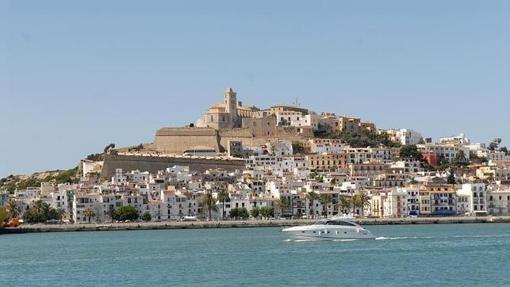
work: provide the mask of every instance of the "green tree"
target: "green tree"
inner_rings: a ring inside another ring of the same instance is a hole
[[[239,217],[244,220],[248,219],[249,217],[249,213],[247,209],[243,207],[242,207],[240,208],[239,209]]]
[[[9,218],[17,218],[19,215],[19,208],[16,203],[15,200],[11,199],[8,202],[7,206],[7,210]]]
[[[209,191],[207,192],[201,196],[200,202],[203,207],[207,210],[208,218],[209,221],[212,220],[212,211],[217,209],[216,205],[216,201],[213,196],[212,194],[213,193]]]
[[[259,207],[253,207],[251,210],[251,216],[256,219],[257,218],[258,218],[260,214],[260,210]]]
[[[281,118],[280,123],[279,121],[278,126],[289,126],[290,124],[290,122],[284,118]]]
[[[240,219],[245,219],[249,218],[249,213],[247,209],[243,207],[239,208],[234,208],[230,210],[230,217],[235,219],[242,218]]]
[[[38,199],[33,206],[28,208],[25,212],[23,217],[26,222],[31,223],[43,223],[49,220],[59,220],[59,214],[57,210],[51,207],[46,203]]]
[[[113,217],[115,220],[122,221],[130,220],[132,221],[137,220],[139,216],[138,212],[136,208],[128,205],[129,206],[123,206],[118,208],[114,210]]]
[[[115,218],[115,207],[114,209],[113,205],[109,205],[108,210],[108,215],[110,218],[112,223],[114,222]]]
[[[327,216],[327,205],[332,202],[332,195],[328,193],[321,193],[320,196],[319,200],[321,204],[322,211],[322,215],[325,216]]]
[[[0,228],[3,228],[4,225],[8,219],[8,213],[4,207],[0,207]]]
[[[364,215],[364,211],[365,207],[369,206],[369,202],[370,198],[365,192],[359,192],[355,194],[352,199],[352,204],[354,208],[360,208],[362,218]]]
[[[308,193],[307,193],[306,197],[309,203],[310,211],[312,215],[312,217],[315,217],[315,204],[314,202],[319,198],[318,194],[312,191]]]
[[[445,157],[441,155],[439,160],[439,164],[443,170],[449,167],[450,166],[450,162]]]
[[[341,196],[339,202],[339,207],[342,212],[343,213],[347,213],[347,214],[351,212],[352,204],[352,198],[344,195],[345,196]]]
[[[96,153],[94,154],[89,154],[86,158],[87,160],[96,161],[100,161],[104,160],[104,154]]]
[[[450,184],[456,184],[455,173],[454,175],[453,169],[450,169],[447,179],[447,183]]]
[[[84,215],[87,219],[88,217],[88,222],[90,225],[91,221],[91,218],[95,216],[96,215],[95,211],[92,208],[88,208],[84,210]]]
[[[306,150],[305,145],[299,142],[295,142],[297,143],[292,143],[293,153],[294,154],[305,154],[306,152]]]
[[[232,208],[230,211],[229,216],[232,218],[237,219],[239,216],[239,208]]]
[[[108,145],[104,148],[104,153],[108,153],[110,150],[115,148],[115,144],[113,143],[112,143]]]
[[[287,197],[282,196],[275,202],[275,206],[278,208],[279,216],[281,216],[284,214],[284,210],[290,207],[290,204],[288,199],[287,198]]]
[[[218,199],[222,204],[222,219],[226,218],[225,217],[225,202],[229,202],[230,200],[229,193],[225,190],[223,190],[218,193]]]
[[[471,163],[478,164],[480,164],[488,162],[487,158],[485,157],[480,157],[474,152],[470,152],[470,159]]]
[[[493,151],[497,149],[501,143],[502,142],[501,138],[495,138],[489,145],[488,149]]]
[[[400,153],[399,151],[400,158],[404,159],[423,160],[423,156],[422,155],[418,150],[416,145],[405,145],[400,148]]]
[[[464,151],[463,150],[459,150],[452,162],[453,165],[460,166],[467,165],[469,162],[465,155]]]
[[[151,220],[152,218],[150,212],[146,211],[145,214],[144,212],[141,219],[146,222],[152,221]]]
[[[274,207],[264,206],[260,208],[260,215],[264,218],[270,218],[274,217]]]

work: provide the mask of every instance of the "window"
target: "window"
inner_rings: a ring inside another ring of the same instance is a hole
[[[344,221],[330,220],[328,221],[326,221],[325,224],[328,225],[345,226],[356,226],[355,224],[348,222]],[[323,222],[322,224],[324,224]]]

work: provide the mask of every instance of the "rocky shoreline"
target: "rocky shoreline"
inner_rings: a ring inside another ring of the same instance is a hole
[[[15,228],[8,228],[0,229],[0,234],[32,233],[39,232],[69,232],[92,231],[111,231],[134,230],[152,230],[175,229],[199,229],[222,228],[245,228],[268,227],[280,227],[310,224],[316,221],[311,219],[303,220],[291,220],[283,219],[281,220],[254,220],[222,221],[204,221],[182,222],[171,221],[167,222],[145,222],[123,223],[87,224],[25,224]],[[486,217],[433,217],[411,218],[372,218],[354,219],[355,222],[362,225],[398,225],[421,224],[455,224],[478,223],[510,223],[510,216],[488,216]]]

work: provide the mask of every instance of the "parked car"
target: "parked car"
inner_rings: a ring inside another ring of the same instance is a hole
[[[198,221],[197,217],[195,216],[184,216],[179,220],[184,221]]]

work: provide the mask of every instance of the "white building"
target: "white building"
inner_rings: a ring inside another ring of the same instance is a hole
[[[483,183],[466,183],[468,184],[463,184],[461,189],[456,191],[457,197],[461,196],[467,199],[468,203],[465,207],[464,210],[468,213],[473,215],[478,214],[487,214],[487,190],[488,192],[487,186]]]
[[[276,111],[275,113],[275,117],[276,115],[278,125],[285,126],[297,126],[303,122],[304,115],[302,112],[289,110],[285,110],[281,111]]]
[[[391,168],[401,169],[406,173],[416,173],[423,172],[424,170],[423,165],[421,161],[413,160],[404,160],[402,161],[398,161],[394,162],[391,166]]]
[[[488,210],[489,214],[496,215],[506,215],[510,213],[510,188],[506,187],[506,189],[500,186],[496,186],[493,190],[489,190],[487,203],[488,205]]]
[[[73,202],[72,215],[74,223],[88,223],[89,219],[84,212],[88,209],[90,209],[94,212],[95,216],[90,218],[90,222],[105,222],[104,213],[101,195],[96,193],[91,193],[77,192],[74,196]]]
[[[464,158],[469,161],[470,157],[470,153],[468,148],[466,147],[445,143],[447,144],[422,144],[418,145],[418,149],[422,151],[433,152],[442,158],[443,158],[449,162],[452,162],[457,156],[461,150],[464,154]]]
[[[448,137],[440,138],[438,142],[442,144],[446,144],[463,145],[468,145],[472,142],[466,137],[465,137],[464,133],[462,133],[457,136]]]
[[[310,127],[315,130],[317,129],[319,120],[319,116],[315,114],[306,114],[299,119],[301,120],[297,120],[291,121],[291,126],[298,127]]]
[[[390,129],[386,130],[381,131],[389,135],[390,139],[393,141],[398,142],[403,145],[415,145],[420,143],[424,140],[421,134],[413,130],[409,129]]]
[[[338,139],[320,139],[316,138],[318,139],[311,139],[309,140],[310,148],[310,152],[316,154],[325,154],[323,153],[334,154],[341,153],[343,150],[344,146],[340,140]]]
[[[393,189],[387,193],[386,197],[383,202],[384,214],[385,217],[404,217],[408,215],[408,210],[407,208],[408,204],[407,199],[408,193],[403,189]]]

